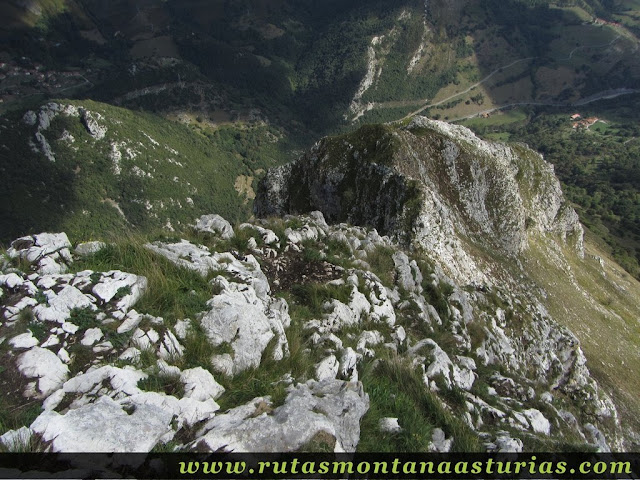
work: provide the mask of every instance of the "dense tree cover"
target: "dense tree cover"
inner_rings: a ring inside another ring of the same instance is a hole
[[[422,2],[415,0],[399,2],[353,0],[343,1],[328,0],[324,1],[306,0],[293,2],[276,2],[272,5],[264,5],[260,12],[260,25],[277,25],[286,27],[277,35],[265,38],[258,28],[237,28],[257,7],[249,1],[226,2],[221,17],[192,35],[192,7],[189,2],[171,2],[171,8],[184,31],[177,36],[181,53],[186,59],[198,66],[207,78],[233,87],[238,97],[251,98],[265,108],[289,115],[316,131],[325,132],[334,130],[343,123],[342,117],[366,71],[366,51],[373,37],[393,28],[399,10],[408,8],[417,12],[421,20]],[[261,58],[270,59],[266,66]]]
[[[519,0],[488,0],[483,3],[487,12],[487,18],[491,19],[492,23],[500,26],[500,35],[512,45],[517,45],[521,52],[526,52],[532,56],[543,56],[548,52],[549,46],[554,37],[552,30],[553,26],[563,22],[563,15],[561,11],[550,9],[547,3],[542,1],[527,2]]]

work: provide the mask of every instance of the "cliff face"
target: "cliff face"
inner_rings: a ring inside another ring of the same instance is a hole
[[[586,367],[586,359],[577,337],[567,327],[577,330],[592,356],[602,362],[600,353],[608,340],[592,333],[605,325],[621,327],[629,312],[602,303],[603,292],[594,290],[586,271],[597,256],[585,254],[583,230],[576,213],[566,200],[551,165],[525,145],[507,145],[483,141],[465,128],[419,117],[404,125],[366,126],[351,134],[322,140],[295,163],[269,171],[259,187],[254,210],[260,217],[320,210],[330,222],[344,222],[372,227],[413,251],[427,256],[436,266],[440,278],[462,290],[456,295],[452,331],[460,345],[467,345],[481,364],[503,366],[539,384],[547,384],[585,405],[599,418],[617,419],[617,412],[609,396],[600,391]],[[597,275],[606,291],[623,293],[627,305],[636,286],[623,287],[606,274],[603,263]],[[500,298],[499,309],[483,307],[487,291]],[[624,370],[622,358],[614,354],[606,356]],[[609,384],[614,371],[604,374],[600,368],[597,375]],[[614,427],[611,439],[619,447],[622,438]],[[608,390],[617,400],[627,395],[613,389]],[[627,414],[638,407],[623,407]],[[636,360],[635,350],[629,353]]]
[[[488,281],[477,262],[468,252],[474,245],[492,249],[497,254],[512,257],[526,250],[531,235],[546,235],[570,244],[583,255],[583,231],[576,213],[566,202],[552,168],[540,155],[521,145],[511,147],[483,141],[466,128],[418,117],[403,127],[380,126],[364,127],[351,135],[323,140],[297,162],[270,171],[260,187],[255,211],[260,216],[321,210],[329,221],[348,221],[354,224],[373,227],[404,242],[424,249],[442,260],[443,268],[460,281]]]

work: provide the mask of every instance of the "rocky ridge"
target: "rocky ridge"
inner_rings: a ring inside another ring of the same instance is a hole
[[[623,443],[614,406],[590,376],[579,343],[571,332],[557,324],[541,305],[508,289],[462,286],[426,258],[403,250],[394,241],[372,229],[344,224],[328,225],[320,211],[309,215],[257,221],[233,228],[219,216],[202,218],[187,239],[151,241],[143,248],[159,262],[163,259],[206,280],[210,297],[196,315],[170,319],[137,310],[157,285],[141,272],[88,270],[81,266],[115,257],[118,249],[106,244],[82,244],[73,249],[63,233],[17,239],[0,262],[1,311],[0,344],[4,388],[15,392],[14,403],[35,402],[44,410],[23,425],[16,424],[0,437],[4,449],[24,448],[24,443],[55,451],[148,451],[152,449],[263,451],[287,451],[328,447],[336,451],[353,451],[373,437],[389,443],[416,436],[404,412],[368,393],[368,387],[385,371],[401,371],[419,383],[421,392],[440,416],[425,414],[424,449],[439,451],[463,448],[463,437],[481,449],[507,451],[578,444],[585,448],[620,448]],[[252,377],[264,379],[256,395],[241,391]],[[289,271],[285,266],[304,261],[309,268]],[[392,395],[404,395],[402,382],[397,382]],[[390,414],[380,414],[383,404]],[[97,428],[104,434],[94,439]]]
[[[317,209],[331,222],[345,222],[375,228],[414,253],[427,256],[447,282],[491,294],[509,289],[510,302],[500,295],[497,303],[503,309],[492,322],[500,328],[511,328],[525,320],[543,342],[538,346],[553,351],[562,343],[579,343],[574,335],[560,339],[548,325],[558,323],[576,329],[587,342],[590,353],[606,371],[599,369],[598,376],[608,383],[625,369],[624,363],[635,355],[636,346],[626,349],[627,338],[635,338],[624,325],[634,322],[638,314],[634,297],[637,286],[616,268],[609,269],[598,254],[588,253],[599,249],[585,246],[582,227],[576,213],[565,199],[553,169],[540,155],[521,144],[508,145],[484,141],[464,127],[420,117],[398,123],[366,126],[350,134],[322,139],[296,162],[270,170],[259,186],[255,209],[259,216],[301,214]],[[625,392],[609,391],[623,407],[626,418],[634,419],[638,408],[628,395],[635,387],[616,382]],[[504,344],[494,350],[477,350],[478,355],[498,355],[503,365],[514,365],[510,359],[513,347]],[[572,384],[575,391],[591,395],[591,389],[560,374],[556,384]],[[517,343],[519,349],[528,344],[520,361],[537,352],[527,333]],[[610,338],[608,333],[594,333],[604,328],[613,331],[622,328],[628,333]],[[479,314],[475,311],[464,318],[469,325]],[[629,428],[625,435],[634,439],[636,426]],[[599,352],[612,349],[606,363]],[[604,373],[614,364],[620,364],[620,369]],[[584,364],[584,355],[578,355],[576,364]],[[523,316],[516,312],[522,308],[529,311]],[[621,303],[612,307],[612,298]],[[592,267],[594,258],[601,263]],[[601,295],[611,295],[604,302]],[[510,312],[506,305],[516,309]]]
[[[488,264],[468,252],[475,247],[494,249],[500,255],[512,258],[525,250],[532,235],[551,234],[564,242],[569,241],[581,255],[583,248],[583,230],[576,213],[565,200],[552,166],[524,145],[510,146],[483,141],[466,128],[417,116],[406,125],[367,126],[349,135],[323,139],[297,162],[270,170],[260,186],[256,203],[256,213],[260,216],[321,210],[330,222],[341,221],[374,227],[401,242],[427,251],[440,262],[445,272],[462,282],[491,283]]]

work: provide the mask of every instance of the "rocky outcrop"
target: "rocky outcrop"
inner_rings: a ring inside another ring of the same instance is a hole
[[[601,391],[590,375],[578,338],[547,311],[548,295],[522,266],[541,263],[536,256],[546,251],[571,284],[576,283],[565,253],[578,261],[584,256],[583,231],[576,214],[564,197],[552,166],[525,145],[506,145],[484,141],[463,127],[419,117],[404,125],[365,126],[351,134],[323,139],[296,162],[270,170],[259,185],[254,212],[263,217],[321,211],[329,224],[338,226],[342,221],[372,228],[418,255],[428,257],[434,269],[426,275],[405,252],[395,251],[391,258],[395,273],[396,298],[387,290],[394,308],[393,319],[411,310],[434,331],[444,328],[457,351],[453,355],[432,338],[413,339],[404,347],[414,363],[424,370],[425,384],[434,391],[455,388],[474,393],[478,366],[500,365],[511,373],[508,378],[495,379],[490,391],[501,397],[497,405],[468,392],[468,424],[480,429],[489,420],[546,436],[567,425],[558,415],[555,422],[535,407],[537,386],[546,385],[545,399],[560,391],[582,406],[584,411],[616,426],[610,432],[616,444],[621,446],[617,411],[608,395]],[[331,301],[323,318],[309,323],[321,336],[358,324],[361,317],[351,305],[361,300],[354,291],[348,301]],[[347,244],[365,271],[370,249],[336,231],[333,237]],[[373,336],[356,345],[356,352],[366,358],[376,350],[368,345],[387,344],[387,339],[376,341]],[[520,448],[520,440],[497,434],[490,443],[496,451],[509,446]],[[432,294],[444,285],[451,285],[445,303],[436,307]],[[585,425],[575,427],[580,438],[587,438]]]
[[[204,314],[199,322],[204,333],[214,347],[227,346],[230,351],[213,357],[212,361],[216,369],[227,375],[235,375],[245,370],[259,366],[263,353],[274,339],[276,343],[272,354],[274,359],[280,360],[288,354],[288,347],[285,330],[290,324],[287,302],[270,296],[270,286],[259,264],[252,255],[239,259],[228,253],[221,254],[217,253],[212,254],[202,247],[184,241],[178,244],[170,244],[156,243],[147,247],[179,265],[196,270],[205,276],[210,272],[224,272],[226,276],[217,276],[215,283],[220,292],[208,302],[209,311]]]
[[[556,323],[536,297],[516,289],[458,284],[425,256],[404,250],[375,230],[345,224],[329,225],[320,211],[312,214],[242,225],[243,235],[251,234],[244,251],[217,251],[216,245],[229,246],[218,231],[207,248],[190,240],[148,243],[145,248],[206,282],[209,297],[196,315],[169,319],[134,310],[154,284],[143,276],[118,270],[73,272],[78,258],[89,259],[107,245],[92,245],[67,256],[59,252],[73,250],[64,234],[43,234],[18,240],[0,263],[0,358],[13,374],[13,388],[30,402],[38,402],[44,410],[29,426],[0,434],[4,447],[38,438],[52,451],[146,451],[170,443],[180,450],[285,451],[317,448],[353,452],[359,445],[363,417],[380,392],[370,398],[367,388],[381,363],[391,363],[417,379],[407,393],[401,381],[395,384],[399,395],[423,394],[445,412],[454,412],[459,423],[454,430],[447,422],[430,427],[424,448],[436,452],[448,452],[456,446],[456,432],[466,429],[490,451],[521,451],[531,440],[552,445],[577,439],[603,450],[621,445],[616,409],[589,374],[584,356],[574,334]],[[367,435],[403,435],[413,427],[400,410],[367,425]],[[39,273],[46,258],[65,259],[66,273]],[[283,265],[303,266],[285,271]]]
[[[294,163],[270,170],[259,187],[254,209],[259,216],[320,210],[330,222],[347,222],[372,227],[407,244],[412,244],[438,257],[448,273],[463,282],[487,282],[482,261],[468,253],[478,246],[491,246],[496,255],[514,257],[525,250],[532,235],[550,235],[562,242],[569,242],[582,253],[582,228],[574,211],[565,200],[552,166],[524,145],[511,147],[481,140],[466,128],[417,116],[406,126],[368,126],[346,136],[323,139],[310,152]]]
[[[44,233],[39,235],[23,237],[12,242],[11,247],[7,253],[10,258],[18,258],[32,264],[36,264],[38,273],[43,274],[52,274],[63,273],[66,269],[66,264],[71,261],[70,249],[71,245],[65,233],[57,234],[52,234]]]
[[[232,237],[234,233],[231,224],[219,215],[215,214],[213,215],[204,215],[199,218],[196,223],[195,228],[197,231],[218,234],[224,239],[228,239]]]
[[[263,353],[270,343],[275,340],[272,356],[275,360],[280,360],[288,354],[288,345],[285,330],[290,324],[286,302],[268,297],[263,299],[258,298],[253,287],[228,281],[219,277],[218,282],[223,291],[207,304],[212,309],[201,318],[201,325],[210,342],[215,346],[226,344],[230,346],[231,352],[214,357],[213,361],[215,368],[228,375],[234,375],[250,368],[259,367]]]
[[[103,118],[101,114],[94,112],[81,108],[79,111],[81,120],[90,135],[96,140],[102,140],[105,136],[107,132],[107,128],[99,123]]]
[[[171,412],[152,406],[144,405],[138,406],[132,414],[128,414],[118,403],[106,396],[101,396],[96,402],[71,410],[64,416],[52,411],[48,411],[39,416],[31,426],[31,430],[40,435],[44,441],[50,441],[53,452],[79,452],[83,451],[100,452],[148,452],[166,433],[172,417]],[[98,430],[101,435],[95,435]]]
[[[32,148],[37,152],[42,153],[50,162],[55,162],[56,158],[49,142],[44,134],[49,128],[53,120],[59,115],[63,115],[73,117],[78,117],[82,114],[79,109],[72,105],[64,105],[53,102],[42,105],[38,113],[30,110],[26,112],[23,117],[23,123],[31,127],[36,127],[36,131],[34,135],[36,143],[30,140]],[[92,120],[92,124],[98,129],[97,121]],[[91,112],[85,112],[91,117]]]
[[[210,451],[223,450],[237,452],[278,452],[295,451],[316,439],[320,438],[337,452],[354,452],[360,437],[360,420],[369,408],[369,397],[363,390],[361,384],[326,379],[319,382],[311,381],[291,388],[283,406],[273,408],[270,398],[257,398],[248,403],[216,417],[205,425],[198,434],[195,444]]]

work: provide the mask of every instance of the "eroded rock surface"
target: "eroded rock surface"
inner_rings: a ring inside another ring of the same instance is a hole
[[[361,384],[327,379],[319,382],[311,381],[291,389],[283,405],[274,409],[269,398],[256,398],[247,404],[231,410],[227,413],[217,416],[205,426],[199,434],[196,443],[212,451],[223,449],[227,451],[244,452],[250,451],[279,452],[297,450],[317,437],[328,438],[336,452],[354,452],[360,437],[360,420],[369,407],[368,395],[364,392]]]
[[[42,234],[18,240],[0,264],[0,345],[3,364],[14,369],[18,394],[41,404],[44,412],[27,428],[1,433],[0,442],[23,442],[37,435],[52,451],[146,451],[173,441],[177,448],[237,451],[291,451],[306,447],[352,452],[359,446],[361,421],[371,405],[367,389],[381,365],[417,374],[419,387],[459,421],[489,451],[522,451],[530,440],[557,442],[577,438],[603,451],[621,444],[616,407],[590,376],[585,357],[573,333],[558,325],[536,297],[515,289],[476,284],[463,286],[426,258],[404,249],[375,230],[345,224],[329,225],[320,211],[307,215],[243,225],[252,235],[245,252],[216,251],[217,233],[209,247],[187,240],[146,244],[148,250],[207,279],[210,297],[195,316],[170,320],[134,309],[151,286],[144,276],[118,270],[74,272],[74,256],[62,257],[61,250],[72,251],[64,234]],[[447,423],[432,426],[424,447],[437,452],[451,451],[457,440]],[[368,435],[402,435],[413,426],[396,416],[383,418]],[[245,374],[259,379],[261,395],[230,404]],[[48,257],[63,258],[67,273],[39,271]],[[33,262],[28,273],[15,268],[17,260]],[[286,265],[308,265],[285,272]],[[285,372],[266,372],[276,365]]]

